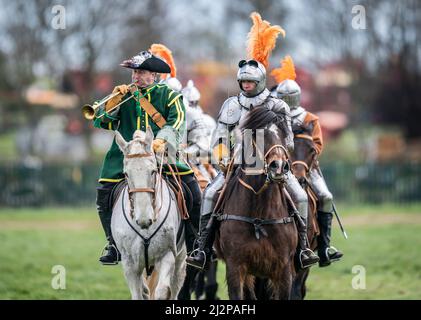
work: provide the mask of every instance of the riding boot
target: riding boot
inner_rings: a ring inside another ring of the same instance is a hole
[[[211,213],[206,215],[202,215],[200,221],[200,232],[198,240],[197,238],[196,248],[190,255],[186,260],[187,264],[198,269],[202,271],[207,269],[211,260],[212,252],[212,248],[214,240],[218,222],[216,218]]]
[[[339,251],[335,248],[330,246],[331,232],[331,226],[333,217],[333,213],[318,211],[318,221],[320,229],[320,234],[317,239],[318,243],[318,254],[320,258],[319,267],[323,267],[330,266],[331,262],[338,261],[343,255],[343,253]]]
[[[97,188],[97,206],[98,212],[102,226],[104,230],[108,243],[103,249],[101,257],[99,259],[100,263],[104,265],[116,265],[121,259],[120,254],[116,246],[112,236],[111,229],[111,223],[112,211],[109,205],[109,198],[111,191],[107,189]]]
[[[310,267],[319,262],[319,258],[310,248],[308,241],[306,224],[302,218],[297,214],[296,217],[296,224],[298,233],[299,241],[299,247],[298,257],[300,265],[302,269]]]

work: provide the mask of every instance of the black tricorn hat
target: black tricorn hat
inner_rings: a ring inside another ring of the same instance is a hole
[[[170,66],[163,60],[155,56],[148,51],[142,51],[137,55],[127,60],[123,61],[120,65],[127,68],[134,69],[141,69],[148,70],[152,72],[163,73],[170,73],[171,71]]]

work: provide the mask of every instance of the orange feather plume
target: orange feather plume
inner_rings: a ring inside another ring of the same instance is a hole
[[[247,51],[250,58],[260,62],[267,68],[269,64],[269,58],[272,51],[275,47],[277,37],[280,33],[285,38],[286,33],[281,27],[277,25],[271,26],[269,22],[262,19],[259,13],[253,12],[250,16],[253,22],[253,25],[248,35],[247,46]]]
[[[176,77],[176,68],[172,54],[171,50],[168,49],[165,45],[161,44],[152,44],[151,48],[150,49],[151,53],[157,56],[166,61],[169,65],[171,69],[170,77]]]
[[[274,77],[277,83],[281,83],[283,81],[287,79],[291,80],[295,80],[296,78],[296,74],[294,64],[292,58],[288,55],[282,60],[281,61],[281,68],[277,68],[273,70],[270,74],[270,75]]]

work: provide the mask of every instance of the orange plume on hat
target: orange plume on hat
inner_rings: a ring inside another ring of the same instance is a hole
[[[269,64],[269,57],[272,51],[275,47],[277,37],[280,33],[284,38],[286,34],[284,29],[277,25],[271,26],[269,22],[262,19],[259,13],[253,12],[250,16],[253,22],[253,25],[248,35],[247,44],[247,51],[250,58],[255,60],[263,64],[267,68]]]
[[[296,78],[296,74],[294,64],[292,58],[288,55],[282,60],[281,61],[281,67],[279,68],[273,69],[270,75],[274,77],[277,83],[281,83],[283,81],[288,79],[291,80],[295,80]]]
[[[165,45],[161,44],[152,44],[150,50],[152,54],[157,56],[166,61],[169,66],[170,66],[171,70],[170,76],[172,77],[176,77],[176,68],[172,54],[171,50],[166,47]]]

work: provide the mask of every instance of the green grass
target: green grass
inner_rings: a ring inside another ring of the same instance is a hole
[[[2,246],[0,253],[0,299],[129,299],[130,295],[123,276],[121,266],[113,267],[101,267],[97,260],[104,242],[104,236],[94,208],[78,209],[79,210],[50,208],[51,209],[0,209],[0,242]],[[349,239],[345,241],[336,226],[333,235],[333,243],[346,253],[343,260],[326,268],[312,267],[308,283],[308,299],[421,299],[421,258],[419,252],[421,224],[412,224],[408,222],[403,224],[351,225],[347,227]],[[421,205],[398,207],[390,205],[379,207],[346,207],[342,204],[340,208],[346,218],[353,215],[386,213],[390,214],[409,213],[416,215],[421,212]],[[54,265],[63,265],[66,269],[66,290],[54,290],[50,284],[54,276],[51,272]],[[356,290],[352,288],[352,280],[356,275],[351,272],[354,265],[364,266],[366,273],[366,290]],[[227,299],[224,268],[221,263],[218,271],[219,285],[219,297]]]

